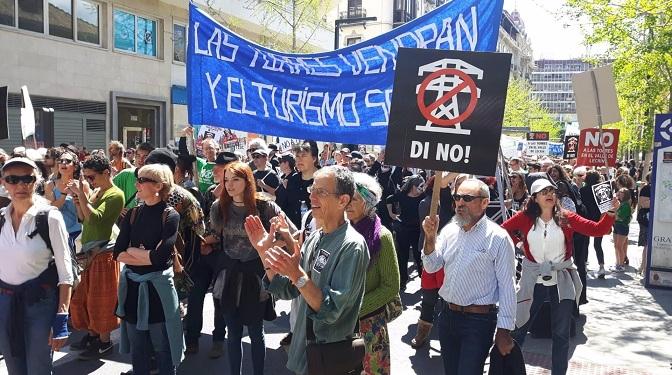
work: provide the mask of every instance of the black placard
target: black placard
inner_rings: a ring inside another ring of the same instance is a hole
[[[8,86],[0,87],[0,140],[9,139],[8,126],[8,88]]]
[[[386,164],[485,175],[495,174],[511,60],[511,54],[400,48],[398,53],[387,140]]]
[[[564,141],[564,146],[563,159],[572,159],[577,157],[577,155],[579,144],[579,135],[568,135],[570,136],[565,136]]]

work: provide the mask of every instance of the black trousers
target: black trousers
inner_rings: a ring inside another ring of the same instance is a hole
[[[413,228],[405,227],[400,225],[396,233],[397,250],[397,257],[399,262],[400,278],[400,282],[403,289],[408,280],[408,269],[409,253],[412,247],[414,260],[419,274],[422,272],[422,267],[420,250],[418,245],[421,228]]]
[[[588,254],[589,238],[581,234],[575,233],[573,238],[574,252],[574,261],[580,278],[583,285],[582,293],[580,299],[580,303],[587,303],[587,297],[586,293],[587,289],[587,276],[586,263],[588,258]]]

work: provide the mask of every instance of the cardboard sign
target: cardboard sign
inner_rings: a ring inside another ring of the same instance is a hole
[[[599,129],[583,129],[580,133],[577,160],[577,165],[586,166],[607,166],[614,167],[616,164],[619,135],[619,129],[603,129],[602,134],[602,139],[600,142]]]
[[[647,265],[646,286],[672,288],[672,113],[663,115],[656,115],[654,133],[654,140],[653,163],[651,181],[651,206],[649,214],[649,228],[647,245],[649,263]]]
[[[549,141],[528,141],[527,144],[527,155],[545,156],[549,154]]]
[[[279,137],[276,145],[278,146],[278,152],[281,153],[292,151],[293,147],[302,143],[303,141],[298,139]]]
[[[8,88],[8,86],[0,87],[0,140],[9,139],[8,126]]]
[[[613,195],[610,181],[604,181],[606,182],[599,183],[592,186],[592,192],[596,202],[601,214],[607,212],[612,206],[611,201],[612,203]]]
[[[605,124],[615,123],[621,120],[616,91],[613,76],[613,70],[611,65],[607,65],[596,69],[573,75],[572,82],[576,105],[576,110],[579,123],[580,129],[584,129],[598,127]]]
[[[398,52],[387,139],[387,149],[396,151],[386,153],[386,164],[485,175],[490,176],[495,174],[509,74],[510,54],[402,48]]]
[[[579,135],[569,135],[565,137],[564,142],[564,146],[563,159],[567,160],[568,159],[573,159],[577,157],[579,141]]]

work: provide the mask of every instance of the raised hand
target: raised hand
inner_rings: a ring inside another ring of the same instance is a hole
[[[300,267],[300,251],[290,255],[281,248],[277,246],[269,248],[265,253],[264,258],[264,264],[268,266],[273,272],[286,276],[294,283],[303,273]]]
[[[438,215],[433,216],[435,217],[426,216],[422,223],[422,226],[425,233],[425,238],[435,240],[437,235],[438,229],[439,219]]]
[[[271,224],[271,233],[267,232],[262,224],[261,219],[257,216],[249,216],[245,219],[244,228],[252,245],[262,258],[267,250],[274,245],[275,235],[275,226]]]
[[[290,253],[295,255],[300,254],[300,248],[298,242],[294,237],[290,230],[290,226],[289,225],[285,214],[281,212],[281,214],[272,219],[271,224],[276,233],[279,233],[284,242],[285,242]]]

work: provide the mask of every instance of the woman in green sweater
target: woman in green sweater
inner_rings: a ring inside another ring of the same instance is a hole
[[[370,260],[367,270],[365,292],[359,316],[359,329],[365,341],[366,352],[363,363],[364,374],[390,374],[390,344],[386,316],[386,305],[399,295],[400,276],[393,237],[390,231],[383,226],[375,211],[376,206],[380,201],[382,194],[382,188],[374,178],[364,173],[354,173],[356,188],[355,194],[346,211],[349,220],[358,232],[363,235],[366,241],[370,255]]]
[[[624,187],[617,191],[617,196],[621,204],[616,214],[616,219],[613,227],[614,239],[614,244],[616,255],[616,264],[610,271],[618,273],[625,271],[625,260],[627,256],[627,252],[629,228],[629,224],[632,218],[631,195],[629,189]]]

